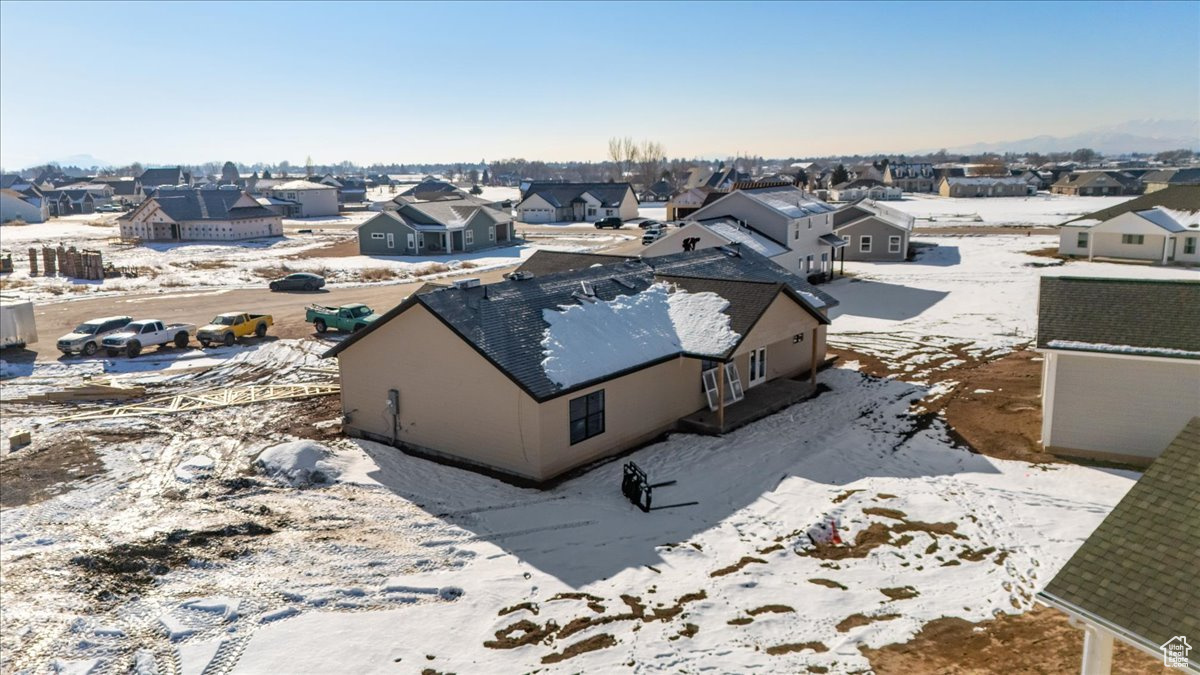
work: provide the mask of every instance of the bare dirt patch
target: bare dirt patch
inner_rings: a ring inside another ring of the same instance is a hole
[[[568,646],[561,652],[550,654],[542,658],[542,664],[551,664],[560,662],[588,652],[615,646],[617,642],[614,637],[608,634],[599,634]]]
[[[288,256],[285,259],[302,259],[348,257],[356,256],[360,255],[359,245],[356,237],[348,237],[344,240],[326,246],[308,249]]]
[[[1066,615],[1054,609],[1039,606],[1021,615],[1003,615],[994,620],[973,623],[957,618],[943,618],[928,623],[909,642],[889,645],[876,649],[861,649],[875,671],[883,675],[897,674],[932,675],[971,675],[989,673],[1063,673],[1078,672],[1082,645],[1082,631],[1069,625]],[[1128,675],[1164,675],[1180,672],[1164,668],[1159,660],[1118,642],[1115,647],[1113,673]]]
[[[796,611],[790,606],[779,604],[769,604],[754,609],[748,610],[746,613],[750,616],[757,616],[766,613],[792,613]]]
[[[812,578],[808,580],[811,583],[823,586],[830,588],[834,588],[842,590],[848,590],[848,588],[842,584],[832,580],[821,578]]]
[[[838,632],[847,632],[853,628],[881,621],[890,620],[898,617],[901,615],[893,613],[874,615],[869,616],[861,613],[857,613],[847,617],[837,624],[836,628]]]
[[[918,596],[920,593],[910,586],[904,587],[880,588],[881,593],[893,600],[899,600],[910,599]]]
[[[749,564],[756,563],[767,564],[765,560],[749,556],[743,556],[737,563],[721,568],[710,573],[710,577],[715,577],[724,576],[739,571]]]
[[[36,444],[22,451],[11,454],[0,461],[0,507],[6,508],[37,503],[68,491],[71,483],[100,473],[103,469],[103,463],[94,449],[92,441],[82,436],[77,436],[51,444]]]
[[[765,650],[768,655],[779,655],[804,651],[809,650],[819,653],[828,651],[828,649],[823,643],[815,641],[810,642],[781,644],[769,647]]]
[[[901,517],[898,524],[873,523],[857,533],[853,543],[848,545],[819,544],[805,551],[798,551],[796,555],[812,557],[824,560],[841,560],[849,558],[864,558],[874,549],[884,545],[901,546],[911,541],[911,537],[903,538],[910,532],[924,532],[933,536],[948,536],[959,539],[967,539],[964,535],[957,532],[957,524],[945,522],[930,523],[921,521],[910,521]],[[901,534],[905,536],[892,540],[892,534]],[[936,551],[936,540],[931,548]]]

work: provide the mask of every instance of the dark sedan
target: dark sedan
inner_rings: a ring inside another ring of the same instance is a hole
[[[312,291],[324,287],[326,282],[324,278],[318,275],[310,273],[293,273],[281,278],[273,280],[269,283],[270,290],[275,291],[297,290]]]

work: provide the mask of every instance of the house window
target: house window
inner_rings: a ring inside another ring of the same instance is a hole
[[[385,237],[384,233],[371,233],[371,238],[377,240],[381,240],[385,238]]]
[[[812,220],[810,217],[807,222],[807,229],[811,230],[813,226]]]
[[[495,239],[495,229],[491,227],[488,228],[489,241],[494,241]]]
[[[798,225],[797,225],[794,231],[794,240],[798,240],[800,236],[800,230]]]
[[[860,252],[869,253],[872,249],[872,235],[861,235],[860,238]]]
[[[889,236],[889,253],[899,253],[901,249],[901,236]]]
[[[605,211],[605,215],[608,216],[613,216],[614,214],[614,210],[612,209],[606,209]]]
[[[1122,244],[1141,245],[1144,243],[1144,235],[1131,235],[1127,234],[1122,236]]]
[[[1081,232],[1077,234],[1077,248],[1088,248],[1088,232]]]
[[[828,270],[829,257],[829,253],[821,253],[821,272],[827,272]]]
[[[602,389],[569,401],[570,427],[570,443],[573,445],[604,432],[605,421],[604,414],[604,390]]]
[[[595,216],[597,211],[596,208],[592,207],[588,207],[587,210],[587,215],[590,216]]]
[[[469,229],[464,231],[465,245],[473,245],[473,231]]]
[[[805,261],[805,272],[811,272],[813,268],[814,259],[814,255],[807,255]]]
[[[1197,249],[1197,237],[1188,237],[1185,239],[1184,252],[1185,254],[1190,255],[1195,254]]]
[[[413,233],[408,233],[406,238],[407,248],[410,249],[415,249],[415,238]]]

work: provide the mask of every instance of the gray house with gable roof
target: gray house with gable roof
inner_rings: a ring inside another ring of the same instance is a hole
[[[638,199],[630,183],[555,183],[533,182],[524,192],[521,200],[515,207],[518,220],[529,223],[580,222],[594,222],[607,217],[618,217],[625,221],[638,217]]]
[[[465,195],[460,197],[418,202],[399,198],[395,200],[396,208],[383,211],[357,227],[360,253],[364,255],[398,256],[405,255],[450,255],[460,252],[471,252],[496,246],[507,245],[515,237],[510,214],[492,207],[483,200]]]

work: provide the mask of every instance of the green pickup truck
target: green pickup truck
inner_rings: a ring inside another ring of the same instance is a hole
[[[313,324],[318,333],[324,333],[331,328],[346,332],[355,332],[375,321],[379,316],[364,304],[351,304],[335,307],[318,305],[314,304],[306,307],[306,321]]]

